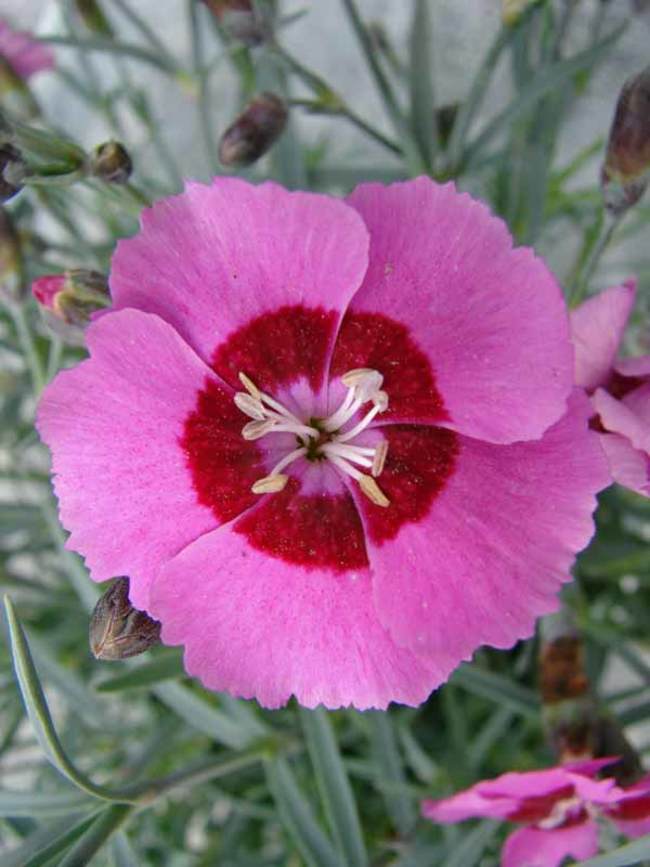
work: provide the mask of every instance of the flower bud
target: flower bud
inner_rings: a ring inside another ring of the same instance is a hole
[[[4,208],[0,207],[0,295],[10,298],[15,298],[20,294],[20,290],[23,283],[23,258],[18,233],[10,216]]]
[[[123,577],[115,580],[108,590],[99,599],[91,616],[89,627],[89,642],[92,653],[98,659],[110,661],[124,659],[140,654],[159,643],[161,624],[150,617],[144,612],[134,608],[129,601],[129,578]]]
[[[224,166],[243,166],[251,164],[265,154],[284,131],[288,117],[288,111],[286,105],[282,99],[270,92],[264,92],[251,101],[222,136],[219,146],[219,159]]]
[[[249,46],[255,46],[269,39],[271,34],[267,20],[262,17],[251,0],[202,0],[215,16],[229,36]]]
[[[639,200],[647,187],[650,174],[650,66],[626,82],[620,93],[610,131],[605,160],[601,173],[601,184],[606,206],[613,214],[620,214]]]
[[[26,164],[19,150],[7,142],[0,146],[0,202],[4,202],[8,200],[18,193],[22,188],[24,179],[26,174]]]
[[[113,30],[97,0],[75,0],[74,5],[79,16],[88,30],[100,36],[111,38],[114,35]]]
[[[82,329],[89,324],[93,313],[110,305],[110,298],[107,281],[103,274],[91,270],[81,269],[70,269],[61,274],[43,276],[32,282],[32,293],[43,309],[53,317],[68,325]]]
[[[90,162],[90,171],[92,175],[108,183],[123,184],[127,183],[133,169],[132,161],[125,147],[117,141],[109,141],[98,146],[91,157]]]

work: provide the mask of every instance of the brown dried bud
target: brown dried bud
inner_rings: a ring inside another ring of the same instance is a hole
[[[225,132],[220,140],[218,156],[224,166],[243,166],[252,164],[269,150],[285,129],[288,117],[288,108],[281,98],[269,92],[264,92],[253,99]]]
[[[91,650],[97,659],[109,661],[124,659],[140,654],[159,642],[161,625],[145,613],[134,608],[129,601],[129,578],[123,577],[115,580],[111,586],[99,600],[91,616],[89,628],[89,639]]]
[[[92,175],[108,183],[123,184],[127,183],[131,175],[133,168],[132,160],[125,147],[117,141],[108,141],[98,146],[91,157],[90,162],[90,171]]]
[[[229,36],[249,46],[255,46],[269,39],[271,35],[270,27],[268,21],[263,17],[250,0],[202,0],[215,16]]]
[[[641,198],[648,184],[650,172],[650,66],[626,82],[620,93],[609,135],[605,161],[601,174],[601,183],[606,206],[614,214],[621,213],[633,205]]]
[[[19,150],[9,143],[5,143],[0,146],[0,202],[4,202],[8,200],[18,193],[23,188],[23,183],[26,173],[26,164]]]

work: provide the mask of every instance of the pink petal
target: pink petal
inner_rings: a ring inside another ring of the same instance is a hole
[[[600,417],[601,422],[606,431],[618,434],[628,439],[634,448],[643,452],[650,454],[650,423],[647,417],[649,413],[650,402],[650,385],[644,385],[632,392],[621,401],[611,396],[608,392],[601,388],[597,389],[592,396],[592,403]]]
[[[646,776],[635,784],[627,788],[622,793],[617,803],[605,812],[614,822],[622,833],[630,837],[638,837],[650,833],[650,777]]]
[[[329,708],[352,705],[360,709],[385,708],[391,700],[417,706],[448,673],[437,662],[425,663],[410,652],[397,647],[380,624],[373,607],[370,575],[364,567],[342,571],[293,562],[288,564],[259,547],[259,539],[249,540],[250,528],[244,531],[239,520],[203,536],[171,560],[163,569],[152,590],[151,613],[163,622],[162,638],[166,644],[185,644],[185,667],[189,674],[199,677],[206,687],[259,701],[264,707],[280,707],[293,695],[307,708],[322,704]]]
[[[650,496],[650,459],[645,452],[635,449],[626,437],[615,434],[606,433],[601,435],[600,441],[608,461],[613,478],[617,483],[642,495]]]
[[[267,360],[283,350],[288,334],[298,342],[301,332],[284,327],[277,332],[275,321],[265,322],[252,335],[240,333],[256,319],[293,307],[318,313],[327,322],[320,336],[320,358],[330,354],[340,317],[363,278],[367,264],[368,233],[354,209],[328,196],[301,192],[290,192],[271,182],[256,186],[236,178],[216,178],[211,186],[189,182],[183,194],[158,201],[143,212],[141,233],[119,243],[112,265],[111,287],[116,307],[133,307],[156,313],[173,325],[204,360],[211,363],[216,349],[230,337],[241,350],[242,338],[256,337]],[[220,374],[235,386],[231,373],[218,367]],[[301,349],[309,348],[315,337],[305,338]],[[256,370],[247,370],[252,378]]]
[[[53,53],[47,46],[37,41],[28,33],[13,30],[5,21],[0,20],[0,56],[4,57],[19,77],[26,79],[40,71],[54,68],[55,62]]]
[[[52,451],[55,490],[59,499],[61,521],[71,533],[67,546],[86,557],[93,579],[100,582],[119,574],[131,577],[131,599],[136,606],[147,608],[149,583],[162,562],[217,523],[210,509],[199,504],[179,441],[185,421],[206,381],[217,379],[169,325],[157,317],[132,310],[107,314],[88,328],[86,340],[92,357],[70,370],[60,373],[45,391],[38,410],[38,430]]]
[[[615,364],[615,370],[623,376],[633,378],[650,376],[650,355],[641,356],[618,359]]]
[[[46,275],[36,279],[32,283],[32,294],[42,306],[52,309],[55,297],[62,291],[65,283],[65,274],[54,274],[52,275]]]
[[[348,200],[362,215],[371,235],[370,264],[363,284],[350,307],[354,313],[380,313],[406,325],[415,344],[426,354],[451,421],[444,424],[470,436],[501,443],[537,438],[563,414],[573,378],[573,356],[565,307],[560,288],[544,264],[528,249],[512,250],[512,240],[504,223],[491,215],[486,207],[465,194],[458,194],[452,184],[440,186],[426,177],[385,187],[374,183],[357,187]],[[428,416],[405,416],[404,421],[429,421]]]
[[[542,441],[499,447],[460,436],[455,468],[423,517],[402,525],[393,539],[384,533],[385,514],[392,508],[381,509],[354,492],[364,524],[379,616],[398,643],[421,653],[451,655],[459,662],[483,643],[503,648],[532,633],[535,618],[557,608],[556,592],[568,578],[575,554],[585,546],[593,534],[592,513],[596,505],[595,494],[611,480],[597,435],[586,427],[591,408],[583,394],[575,391],[567,415],[547,432]],[[422,481],[415,464],[403,468],[404,483],[416,492]]]
[[[558,867],[568,855],[579,862],[598,853],[598,828],[595,822],[585,821],[580,823],[549,830],[544,830],[528,827],[517,830],[508,837],[502,850],[501,867]]]
[[[606,383],[611,373],[630,313],[634,304],[636,289],[636,280],[630,280],[622,285],[608,289],[588,299],[571,313],[571,329],[576,355],[575,363],[576,384],[590,390]]]
[[[448,798],[437,800],[425,800],[422,804],[422,816],[438,823],[454,823],[463,821],[467,819],[480,817],[500,819],[505,819],[518,808],[519,802],[518,798],[498,797],[486,797],[477,791],[477,785],[467,790],[456,794]]]

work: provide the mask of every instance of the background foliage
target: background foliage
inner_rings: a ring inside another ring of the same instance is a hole
[[[87,28],[74,2],[62,2],[68,33],[46,40],[61,46],[56,76],[131,149],[136,169],[131,186],[119,187],[79,177],[37,178],[8,208],[19,231],[22,258],[6,282],[0,334],[0,585],[12,600],[0,649],[0,867],[48,865],[168,865],[172,867],[211,865],[372,865],[465,867],[496,863],[505,828],[488,821],[447,828],[419,820],[419,802],[513,768],[529,769],[554,761],[545,741],[536,686],[537,644],[534,638],[508,652],[480,651],[420,708],[392,707],[388,713],[306,711],[294,705],[273,713],[226,695],[209,694],[184,677],[178,651],[160,647],[133,661],[100,664],[88,651],[88,616],[98,593],[79,558],[66,550],[47,476],[47,456],[33,429],[34,400],[56,370],[82,356],[82,349],[66,346],[43,322],[27,289],[33,277],[69,266],[107,270],[115,239],[134,233],[142,203],[181,188],[175,156],[139,82],[139,68],[149,65],[187,95],[207,157],[217,172],[217,137],[212,111],[211,82],[227,64],[237,77],[239,102],[268,87],[292,100],[292,112],[319,112],[334,127],[348,123],[380,144],[386,159],[369,170],[329,161],[327,144],[305,147],[292,124],[268,157],[242,174],[253,178],[272,177],[290,186],[342,193],[371,176],[384,180],[430,172],[483,196],[508,222],[518,242],[543,246],[568,233],[575,239],[576,258],[559,277],[573,300],[592,286],[603,216],[597,176],[604,141],[596,141],[568,164],[557,163],[557,143],[565,122],[626,26],[611,23],[604,2],[592,5],[586,41],[567,47],[578,2],[535,2],[514,25],[502,27],[459,105],[436,105],[430,58],[435,1],[413,0],[408,56],[395,51],[390,34],[367,26],[353,0],[332,3],[332,14],[357,34],[359,66],[367,63],[391,127],[387,134],[350,94],[336,94],[303,57],[283,49],[283,35],[295,22],[277,3],[261,3],[274,18],[276,41],[251,49],[227,36],[203,4],[187,0],[193,54],[189,62],[157,37],[156,22],[143,20],[126,0],[105,0],[107,30]],[[650,660],[646,647],[650,626],[650,502],[615,487],[601,497],[598,538],[581,557],[567,599],[586,635],[589,673],[600,696],[623,724],[638,726],[641,756],[650,750]],[[511,99],[476,124],[495,68],[511,73]],[[640,301],[630,348],[644,348],[650,261],[634,262],[641,276]],[[637,863],[650,855],[650,841],[643,840],[594,862],[605,865]],[[128,136],[125,114],[145,128],[156,156],[142,163]],[[648,230],[650,205],[641,203],[618,230],[612,243]],[[96,57],[108,57],[115,70],[109,87],[97,72]],[[43,128],[68,139],[44,107]],[[126,20],[135,35],[126,42],[113,35]],[[66,61],[73,51],[85,73],[80,77]]]

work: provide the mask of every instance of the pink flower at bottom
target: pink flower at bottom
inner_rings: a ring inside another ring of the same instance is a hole
[[[476,817],[494,818],[525,824],[507,838],[502,851],[501,867],[558,867],[567,856],[580,861],[598,853],[598,826],[596,820],[600,817],[612,820],[621,833],[634,838],[650,832],[650,776],[625,789],[618,787],[613,779],[593,779],[597,772],[617,759],[606,758],[554,767],[546,770],[521,773],[511,772],[494,779],[480,782],[472,787],[449,798],[423,802],[422,815],[436,823],[453,823]]]
[[[634,302],[636,288],[633,280],[622,285],[608,289],[588,299],[571,314],[571,325],[576,354],[576,383],[589,393],[596,416],[596,428],[601,431],[601,443],[608,459],[613,477],[618,483],[646,496],[650,496],[650,355],[633,358],[616,358]]]
[[[303,705],[385,707],[391,700],[417,705],[482,643],[504,648],[531,634],[536,617],[557,608],[557,592],[592,533],[595,495],[610,479],[596,434],[588,429],[589,402],[573,385],[573,357],[566,309],[556,280],[529,249],[514,249],[505,225],[469,196],[425,178],[390,186],[362,185],[346,200],[221,177],[210,186],[190,182],[183,193],[144,210],[141,233],[119,244],[109,277],[114,305],[86,331],[90,359],[59,375],[45,391],[38,413],[38,429],[51,450],[62,523],[72,532],[67,546],[84,555],[95,581],[128,574],[132,603],[162,623],[162,641],[185,647],[185,668],[208,686],[277,707],[294,694]]]
[[[38,72],[54,68],[55,62],[53,53],[48,47],[32,37],[29,33],[15,30],[5,21],[0,18],[0,57],[6,61],[20,78],[26,80]]]

